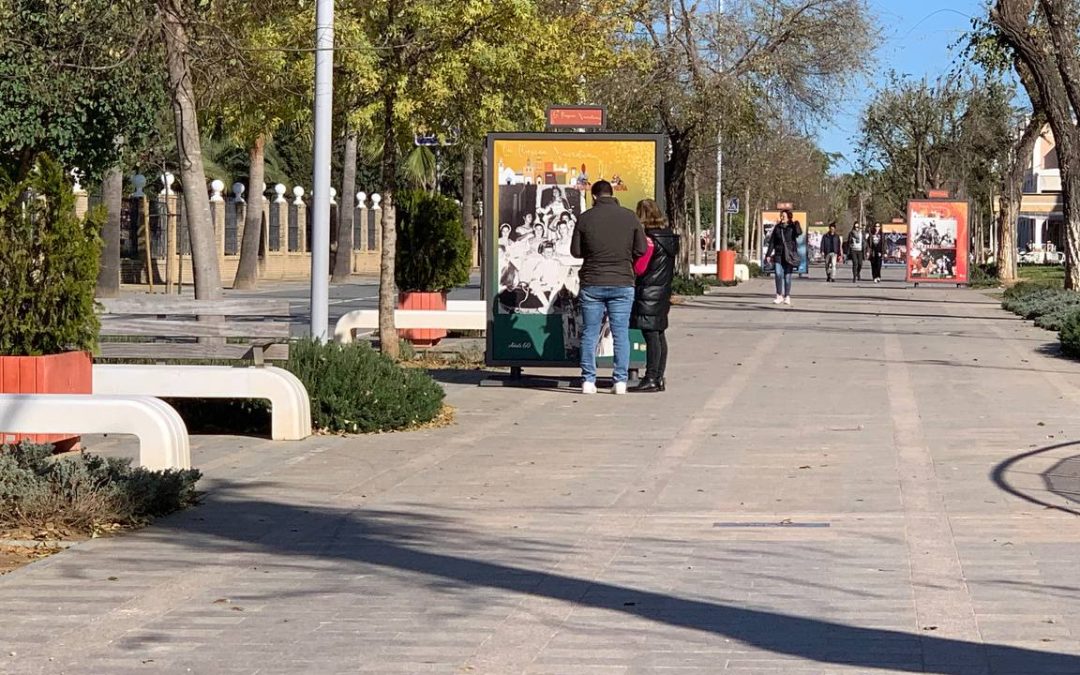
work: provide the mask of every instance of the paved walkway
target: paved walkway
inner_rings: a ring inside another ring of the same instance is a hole
[[[756,281],[680,307],[674,313],[670,391],[665,395],[584,398],[572,392],[448,386],[460,423],[449,429],[358,438],[322,437],[294,445],[216,436],[196,439],[195,458],[206,474],[206,504],[130,536],[93,541],[0,579],[0,672],[7,673],[683,673],[1080,673],[1080,508],[1078,488],[1080,365],[1043,352],[1054,336],[1000,312],[988,296],[967,290],[797,282],[794,308],[773,308],[767,281]]]

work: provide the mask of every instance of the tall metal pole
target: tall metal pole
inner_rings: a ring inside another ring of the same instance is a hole
[[[313,211],[311,245],[311,290],[310,331],[313,338],[324,343],[328,336],[330,221],[330,190],[331,172],[333,65],[334,33],[334,0],[317,0],[316,13],[316,47],[314,113],[314,134]]]
[[[722,192],[723,152],[722,118],[717,131],[717,147],[716,156],[717,172],[715,190],[715,208],[714,215],[715,237],[715,248],[717,252],[726,249],[726,242],[722,242],[722,237],[725,233],[722,224],[725,211]],[[724,10],[724,0],[717,0],[717,31],[716,38],[718,51],[720,51],[720,44],[722,17]],[[721,53],[719,59],[722,65],[723,58]],[[717,253],[717,262],[719,265],[719,253]]]

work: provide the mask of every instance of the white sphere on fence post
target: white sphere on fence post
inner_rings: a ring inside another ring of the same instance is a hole
[[[136,198],[141,198],[145,196],[143,189],[147,183],[146,177],[142,173],[137,173],[131,177],[132,186],[134,187],[134,192],[133,196]]]
[[[235,182],[232,186],[232,191],[234,194],[234,200],[241,203],[245,201],[243,195],[246,189],[246,187],[243,183],[239,182]]]
[[[358,191],[356,194],[357,208],[366,208],[367,204],[367,193],[363,191]]]
[[[304,187],[298,185],[293,188],[292,192],[295,198],[293,202],[294,205],[304,205],[303,199],[302,199],[305,193]]]
[[[284,196],[287,190],[286,185],[279,183],[274,186],[274,190],[276,194],[275,203],[287,203],[285,196]]]
[[[373,209],[379,209],[381,208],[380,204],[382,200],[382,196],[377,193],[371,194],[372,206]]]
[[[210,201],[215,202],[220,202],[224,201],[222,194],[225,187],[224,182],[219,179],[214,179],[210,184],[211,193],[210,197]]]
[[[333,206],[337,204],[336,200],[337,190],[331,186],[330,191],[330,202]]]
[[[160,194],[163,196],[168,196],[173,194],[172,186],[175,181],[175,176],[170,172],[166,172],[162,177],[161,181],[164,187]]]

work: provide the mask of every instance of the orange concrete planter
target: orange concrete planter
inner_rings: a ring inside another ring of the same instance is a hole
[[[445,311],[447,307],[446,300],[447,294],[443,292],[401,292],[399,296],[399,308],[410,310],[440,310]],[[399,331],[400,337],[409,341],[416,346],[428,347],[437,345],[447,334],[446,329],[404,329]]]
[[[90,354],[85,352],[67,352],[59,354],[42,356],[0,356],[0,393],[25,393],[92,394],[92,362]],[[20,434],[0,429],[0,442],[11,443],[22,441],[41,443],[53,443],[62,451],[78,445],[79,437],[68,434]]]

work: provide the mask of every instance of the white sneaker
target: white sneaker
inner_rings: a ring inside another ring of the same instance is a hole
[[[582,394],[586,395],[597,394],[597,388],[595,382],[591,382],[585,381],[582,385]]]
[[[612,389],[612,393],[618,395],[622,395],[627,393],[627,382],[616,382]]]
[[[783,303],[786,305],[792,305],[791,300],[789,296],[783,298]]]
[[[773,302],[775,304],[781,304],[783,301],[783,296],[782,296],[778,294],[775,298]]]
[[[874,281],[875,284],[880,283],[880,278],[876,278]]]

